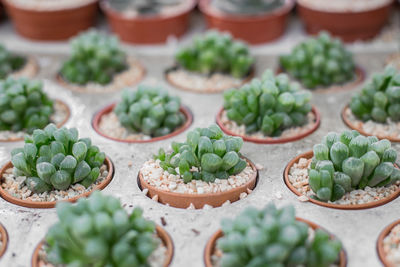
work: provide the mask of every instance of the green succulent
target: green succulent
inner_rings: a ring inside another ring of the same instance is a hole
[[[176,55],[176,59],[180,66],[187,70],[209,75],[209,74],[217,72],[226,73],[238,78],[242,78],[248,74],[254,61],[254,58],[250,56],[247,45],[239,41],[234,41],[229,33],[221,33],[217,31],[209,31],[202,36],[195,37],[192,45],[188,47],[180,49]]]
[[[91,144],[91,138],[85,138],[79,139],[79,134],[76,128],[72,128],[68,129],[64,127],[59,129],[53,124],[49,124],[42,130],[38,129],[34,130],[32,136],[26,136],[24,147],[14,149],[11,153],[12,157],[12,162],[17,175],[22,175],[28,177],[25,181],[26,186],[32,191],[36,193],[41,193],[50,191],[54,189],[61,190],[66,190],[73,184],[79,183],[86,187],[88,187],[96,181],[100,174],[100,168],[106,157],[104,153],[100,151],[98,147]]]
[[[380,187],[394,184],[400,180],[400,170],[394,166],[397,157],[397,153],[395,149],[391,147],[391,143],[387,139],[379,140],[374,136],[365,137],[358,132],[354,130],[352,131],[345,131],[340,134],[333,132],[324,137],[322,143],[315,145],[313,149],[314,154],[308,174],[310,187],[316,195],[314,197],[322,201],[335,201],[341,198],[347,192],[357,189],[363,189],[367,186],[372,187]]]
[[[349,51],[347,51],[340,40],[332,37],[327,32],[321,32],[317,38],[310,38],[304,42],[296,46],[289,55],[280,56],[280,63],[283,69],[291,75],[302,82],[305,87],[312,89],[318,86],[326,87],[335,84],[342,84],[352,80],[355,74],[355,66],[352,55]]]
[[[0,79],[5,79],[10,74],[22,68],[26,62],[25,58],[21,56],[13,54],[9,51],[2,45],[0,43]]]
[[[374,74],[372,80],[363,87],[361,92],[355,94],[351,100],[350,105],[353,114],[359,119],[364,121],[371,120],[382,123],[386,123],[388,118],[395,122],[400,121],[400,73],[392,66],[388,66],[382,74]]]
[[[212,5],[224,12],[232,14],[249,15],[256,15],[268,13],[275,10],[280,7],[281,7],[285,4],[285,0],[249,0],[245,1],[239,0],[212,0]]]
[[[144,219],[140,208],[135,208],[130,215],[126,212],[117,198],[103,195],[97,190],[88,199],[80,198],[76,204],[72,204],[67,202],[60,202],[56,205],[59,221],[51,227],[46,235],[46,251],[47,261],[55,265],[70,266],[107,266],[111,267],[134,266],[150,266],[148,262],[148,258],[158,246],[160,242],[155,235],[155,224],[151,221]]]
[[[133,9],[141,15],[151,15],[160,13],[165,7],[172,7],[180,4],[185,0],[107,0],[107,2],[111,8],[120,12],[125,12],[123,11]]]
[[[238,216],[234,220],[224,219],[221,224],[223,233],[223,237],[217,240],[217,246],[223,253],[220,266],[225,267],[248,266],[295,266],[318,267],[328,267],[339,261],[339,256],[342,246],[339,240],[331,238],[327,232],[321,229],[315,230],[315,234],[310,236],[309,232],[310,226],[303,222],[296,220],[294,206],[287,206],[277,210],[274,204],[269,204],[264,209],[259,210],[253,207],[248,207]]]
[[[300,89],[298,83],[290,83],[287,74],[279,74],[276,78],[270,69],[264,72],[261,80],[257,79],[253,79],[251,83],[245,85],[238,90],[231,89],[224,93],[224,109],[226,110],[228,119],[236,122],[237,124],[246,126],[246,132],[249,134],[260,131],[267,136],[279,136],[283,130],[291,127],[304,125],[307,121],[307,114],[311,111],[312,107],[309,102],[311,98],[311,93]]]
[[[124,127],[136,132],[142,133],[154,137],[163,136],[171,133],[185,122],[186,118],[180,111],[180,98],[169,96],[167,91],[161,88],[142,85],[140,85],[136,91],[125,89],[122,94],[122,101],[115,106],[114,111],[118,117],[120,122]]]
[[[180,143],[172,142],[172,152],[165,152],[162,148],[154,158],[160,160],[160,166],[166,171],[171,174],[177,174],[187,183],[193,180],[202,180],[206,182],[214,182],[216,178],[221,179],[228,179],[230,175],[236,175],[245,169],[247,165],[247,161],[241,158],[240,150],[243,144],[242,138],[225,135],[217,125],[214,124],[207,128],[197,128],[187,134],[186,142]]]
[[[30,133],[35,129],[42,129],[50,122],[50,116],[54,113],[53,103],[42,89],[43,86],[41,82],[36,80],[28,80],[23,78],[19,79],[14,79],[10,77],[5,80],[0,80],[0,130],[10,130],[15,132],[24,130]]]
[[[107,35],[94,30],[90,30],[79,35],[71,41],[71,48],[72,52],[70,57],[63,65],[61,71],[62,77],[71,83],[75,84],[84,85],[91,82],[103,85],[110,83],[115,75],[127,69],[126,55],[119,47],[119,42],[116,37]]]

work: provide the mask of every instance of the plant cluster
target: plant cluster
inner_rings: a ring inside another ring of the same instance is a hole
[[[226,136],[217,125],[214,124],[207,128],[198,128],[188,133],[186,142],[180,143],[172,142],[172,152],[165,152],[162,148],[154,158],[160,160],[160,166],[166,171],[171,174],[179,174],[186,184],[193,179],[200,180],[207,182],[214,182],[216,178],[221,179],[228,179],[230,175],[235,175],[244,170],[247,165],[247,161],[241,158],[240,150],[243,144],[243,140],[239,137]]]
[[[340,40],[332,37],[327,32],[321,32],[317,38],[310,38],[304,42],[296,46],[291,53],[280,57],[280,63],[284,70],[299,80],[308,88],[312,89],[318,86],[329,86],[333,84],[342,84],[353,79],[355,72],[355,66],[352,55],[349,51],[347,51]]]
[[[85,138],[79,139],[77,128],[72,128],[68,129],[64,127],[59,129],[53,124],[49,124],[42,130],[38,129],[34,130],[32,136],[26,136],[24,147],[15,149],[11,152],[12,156],[12,163],[15,169],[16,174],[20,176],[26,176],[25,184],[30,190],[36,193],[41,193],[50,191],[54,189],[61,190],[66,190],[73,184],[79,183],[86,187],[88,187],[96,181],[100,174],[100,168],[106,157],[104,153],[100,151],[98,147],[91,144],[91,138]]]
[[[363,88],[362,91],[353,96],[350,103],[350,107],[354,115],[359,119],[364,121],[371,120],[382,123],[386,123],[388,118],[395,122],[400,121],[400,74],[393,66],[388,66],[382,74],[374,74],[371,82],[367,83]]]
[[[22,68],[26,61],[24,57],[13,54],[9,51],[2,45],[0,43],[0,79],[6,79],[9,74]]]
[[[283,130],[291,127],[304,125],[307,121],[307,115],[311,110],[312,106],[309,102],[311,98],[311,93],[299,89],[299,85],[294,83],[290,83],[288,76],[285,74],[279,74],[276,78],[271,70],[267,70],[263,75],[262,79],[253,79],[251,83],[245,85],[238,90],[229,90],[224,93],[224,109],[226,110],[228,119],[234,121],[240,125],[245,125],[248,134],[260,131],[267,136],[279,136]]]
[[[180,4],[184,1],[182,0],[107,0],[107,1],[111,8],[120,12],[124,12],[124,11],[132,9],[136,11],[141,15],[151,15],[160,13],[163,9],[167,7],[171,7],[171,8]]]
[[[10,77],[5,80],[0,80],[0,130],[10,130],[15,132],[25,130],[30,133],[35,129],[42,129],[49,123],[51,114],[54,112],[53,103],[42,89],[43,85],[40,81],[34,80],[30,81],[26,79],[14,79]]]
[[[110,83],[115,75],[127,68],[126,55],[119,47],[119,42],[116,37],[107,35],[94,30],[90,30],[81,34],[72,40],[71,45],[71,56],[63,65],[61,71],[62,77],[71,83],[75,84],[84,85],[91,82],[103,85]]]
[[[47,261],[55,265],[80,266],[108,266],[112,267],[127,266],[148,266],[147,259],[157,247],[159,244],[159,239],[155,237],[155,224],[143,218],[142,210],[136,207],[130,215],[122,207],[120,201],[116,198],[109,196],[102,195],[99,191],[95,191],[89,198],[85,199],[81,198],[75,205],[67,202],[59,202],[56,207],[59,221],[49,229],[45,239],[46,243]]]
[[[126,128],[135,132],[143,133],[153,137],[163,136],[171,133],[185,122],[186,118],[180,111],[180,101],[179,97],[175,97],[169,96],[167,91],[157,87],[155,87],[140,85],[137,91],[127,89],[122,92],[122,101],[115,106],[114,111],[118,117],[121,124]]]
[[[327,232],[321,229],[316,229],[314,235],[309,234],[310,226],[303,222],[296,220],[294,206],[288,206],[278,209],[273,204],[269,204],[262,211],[252,207],[249,207],[233,220],[225,219],[221,223],[224,236],[217,240],[217,246],[223,253],[220,266],[225,267],[248,266],[296,266],[319,267],[328,267],[339,260],[339,256],[341,249],[341,245],[340,241],[331,238]]]
[[[282,0],[250,0],[246,1],[238,0],[215,0],[211,2],[215,7],[222,11],[230,14],[251,15],[256,15],[268,13],[284,5],[286,1]]]
[[[238,78],[242,78],[248,74],[254,61],[254,58],[250,56],[247,45],[239,41],[234,41],[229,33],[222,33],[215,31],[208,31],[205,35],[195,37],[193,44],[189,47],[183,48],[176,54],[176,59],[180,66],[187,70],[209,75],[216,72],[226,73]]]
[[[394,166],[397,157],[397,153],[395,149],[391,147],[391,143],[387,139],[379,140],[374,136],[365,137],[361,135],[353,129],[352,131],[345,131],[340,134],[333,132],[324,137],[322,143],[315,145],[313,149],[314,154],[308,174],[310,187],[316,195],[316,198],[322,201],[334,201],[340,199],[347,192],[357,189],[363,189],[367,186],[372,187],[376,187],[387,186],[395,183],[400,180],[400,170]]]

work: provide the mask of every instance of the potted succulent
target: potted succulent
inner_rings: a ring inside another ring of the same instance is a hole
[[[187,30],[189,25],[189,16],[191,12],[197,4],[197,0],[101,0],[100,5],[108,19],[112,29],[123,41],[127,42],[140,44],[161,43],[166,42],[169,36],[181,37]]]
[[[8,244],[8,235],[6,230],[2,224],[0,224],[0,259],[3,256],[7,248]]]
[[[0,80],[5,79],[10,76],[15,77],[22,77],[33,78],[36,74],[38,70],[38,66],[34,58],[30,56],[28,57],[23,56],[15,54],[11,52],[4,46],[0,43]]]
[[[97,0],[63,0],[53,1],[31,0],[4,0],[3,3],[16,28],[17,32],[24,37],[36,40],[65,40],[78,33],[89,28],[94,25],[97,13]]]
[[[172,151],[166,151],[161,148],[154,158],[145,162],[139,172],[138,182],[141,189],[148,191],[148,196],[161,203],[180,208],[203,208],[207,206],[218,207],[225,203],[233,202],[243,198],[243,193],[247,195],[255,187],[258,173],[253,163],[239,153],[244,141],[239,137],[226,136],[216,124],[206,128],[198,128],[188,133],[186,141],[182,143],[172,142]]]
[[[258,44],[272,41],[278,38],[284,33],[287,23],[287,19],[290,12],[294,8],[295,1],[291,0],[253,0],[249,1],[231,0],[205,0],[199,2],[199,7],[201,11],[205,16],[208,27],[230,32],[236,38],[244,40],[252,44]]]
[[[173,243],[167,232],[153,222],[148,220],[143,217],[141,208],[135,208],[130,215],[124,209],[119,200],[113,197],[103,195],[96,190],[88,199],[80,199],[75,205],[65,202],[58,203],[56,207],[59,221],[49,229],[44,240],[35,249],[32,259],[32,267],[47,266],[143,266],[149,266],[168,267],[173,257]]]
[[[348,105],[343,109],[342,114],[343,121],[351,128],[356,130],[365,135],[372,135],[376,136],[380,139],[386,138],[395,142],[400,142],[400,131],[397,126],[400,120],[400,71],[389,65],[383,73],[374,74],[371,81],[365,84],[361,91],[355,94]]]
[[[380,259],[385,267],[393,266],[397,266],[400,264],[400,260],[398,256],[400,247],[399,244],[400,220],[396,220],[396,221],[387,226],[380,234],[377,241],[377,247],[378,255]]]
[[[390,141],[386,139],[380,140],[374,136],[365,137],[353,129],[352,131],[345,131],[340,134],[332,132],[323,138],[322,143],[314,145],[313,151],[306,152],[298,156],[289,163],[285,170],[284,175],[285,182],[291,191],[300,196],[306,196],[311,202],[328,207],[342,209],[358,209],[374,207],[387,203],[397,197],[400,193],[400,171],[395,164],[397,153],[395,149],[391,147]]]
[[[129,89],[124,90],[121,97],[121,101],[117,104],[112,104],[106,107],[97,113],[93,120],[93,127],[100,135],[113,140],[123,142],[140,142],[138,143],[157,141],[172,137],[182,132],[191,125],[193,118],[191,113],[188,108],[182,106],[179,97],[173,97],[169,95],[167,91],[157,86],[148,86],[141,84],[136,91]]]
[[[219,92],[234,87],[238,87],[251,79],[254,74],[254,67],[253,69],[254,58],[250,56],[248,46],[240,41],[233,40],[230,34],[213,31],[209,31],[203,35],[195,37],[193,44],[187,47],[181,48],[177,53],[175,57],[177,65],[171,68],[166,71],[166,79],[174,86],[181,89],[202,93]]]
[[[261,79],[254,79],[249,83],[245,85],[238,90],[232,89],[224,93],[224,106],[218,114],[216,119],[218,124],[224,132],[230,135],[241,136],[243,140],[258,143],[283,143],[297,140],[310,134],[318,128],[320,123],[320,116],[317,110],[311,106],[309,102],[311,98],[311,93],[304,90],[300,90],[300,86],[296,83],[290,83],[288,76],[285,74],[280,74],[275,77],[271,70],[266,70]]]
[[[71,55],[69,59],[63,63],[62,67],[57,77],[58,81],[64,86],[74,91],[81,92],[94,92],[98,93],[102,92],[106,93],[115,91],[135,84],[143,78],[145,71],[141,64],[134,58],[128,56],[125,52],[120,49],[117,37],[107,35],[94,30],[90,30],[80,34],[71,41]]]
[[[295,217],[295,210],[293,206],[286,206],[280,209],[273,204],[268,204],[264,209],[260,210],[253,207],[248,207],[239,215],[233,219],[226,219],[222,220],[221,225],[222,230],[217,231],[210,239],[205,247],[204,258],[206,267],[261,266],[315,266],[324,267],[337,266],[344,267],[347,263],[346,256],[340,241],[317,225],[306,220]]]
[[[11,150],[11,161],[5,164],[0,172],[1,185],[0,194],[5,200],[18,205],[36,208],[53,208],[58,200],[75,201],[80,197],[89,195],[94,189],[102,189],[111,181],[113,174],[113,166],[110,160],[97,146],[93,145],[90,138],[79,138],[79,134],[76,128],[58,128],[53,124],[49,124],[42,130],[38,129],[34,130],[32,135],[26,136],[24,146]]]
[[[53,122],[59,126],[64,125],[69,118],[70,114],[68,106],[63,102],[59,100],[51,100],[43,90],[43,83],[37,80],[28,80],[24,78],[16,79],[10,77],[5,80],[0,80],[0,141],[21,141],[26,133],[31,133],[36,129],[43,129],[49,122]]]
[[[298,11],[305,25],[307,32],[311,34],[315,34],[322,30],[325,30],[347,42],[370,39],[376,36],[386,23],[389,17],[393,0],[366,1],[360,0],[354,0],[350,1],[344,0],[327,1],[321,0],[298,0]]]
[[[294,47],[291,53],[280,57],[280,71],[284,71],[300,81],[306,88],[311,89],[319,88],[324,89],[347,89],[357,86],[364,78],[364,73],[360,68],[356,67],[351,53],[345,48],[340,40],[332,37],[327,32],[321,32],[316,38],[310,38]]]

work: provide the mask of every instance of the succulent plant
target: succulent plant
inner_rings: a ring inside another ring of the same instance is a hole
[[[354,130],[350,131],[346,130],[340,134],[333,132],[324,137],[322,143],[315,145],[313,149],[314,154],[308,174],[310,187],[315,194],[315,198],[324,201],[334,201],[340,199],[347,192],[357,189],[363,189],[367,186],[372,187],[376,187],[387,186],[395,183],[400,180],[400,170],[394,166],[397,157],[397,153],[395,149],[391,147],[391,143],[387,139],[379,140],[373,136],[366,137]]]
[[[167,135],[183,124],[187,118],[180,112],[180,101],[179,97],[175,97],[169,96],[167,91],[162,89],[163,88],[141,85],[140,85],[137,91],[125,89],[122,94],[122,101],[115,106],[114,111],[117,115],[121,124],[125,127],[135,132],[143,133],[150,136],[154,137]]]
[[[77,204],[73,204],[66,202],[60,202],[56,205],[59,221],[51,227],[46,235],[46,244],[45,248],[47,261],[55,265],[76,266],[108,266],[112,267],[123,266],[149,266],[147,262],[148,258],[158,246],[160,241],[155,235],[155,224],[143,218],[142,209],[136,207],[130,215],[122,207],[120,201],[116,198],[109,196],[102,195],[98,190],[86,199],[82,198],[78,200]]]
[[[157,14],[161,12],[163,8],[168,7],[172,7],[178,5],[185,0],[107,0],[111,8],[112,8],[120,12],[123,12],[127,10],[132,9],[136,11],[141,15]]]
[[[209,75],[216,72],[226,73],[238,78],[242,78],[248,74],[254,61],[254,58],[250,56],[247,45],[242,42],[233,40],[230,34],[226,33],[221,33],[217,31],[209,31],[202,36],[196,36],[193,43],[190,47],[182,48],[176,55],[176,59],[180,66],[187,70]]]
[[[279,74],[276,78],[270,69],[264,72],[261,80],[257,79],[253,79],[251,83],[245,85],[238,90],[231,89],[224,93],[224,109],[226,110],[228,119],[234,121],[240,125],[245,125],[248,134],[260,131],[267,136],[279,136],[283,130],[291,127],[304,125],[307,121],[307,115],[311,110],[312,106],[309,102],[311,98],[311,93],[300,89],[298,83],[290,83],[287,74]]]
[[[303,222],[296,220],[294,206],[287,206],[277,210],[274,204],[268,204],[264,209],[258,210],[253,207],[248,207],[238,216],[234,220],[224,219],[221,223],[224,236],[217,240],[217,246],[223,253],[220,266],[225,267],[248,266],[296,266],[319,267],[327,267],[336,262],[338,262],[341,249],[341,241],[331,238],[327,232],[321,229],[316,229],[314,235],[310,235],[310,226]]]
[[[310,38],[304,42],[296,46],[289,55],[280,56],[280,63],[283,69],[291,75],[298,79],[308,88],[312,89],[318,86],[329,86],[333,84],[342,84],[353,79],[355,72],[355,66],[352,55],[349,51],[347,51],[340,40],[332,37],[327,32],[321,32],[317,38]]]
[[[371,82],[367,83],[359,93],[355,94],[351,100],[350,105],[353,114],[359,119],[364,121],[371,120],[382,123],[386,123],[388,118],[395,122],[400,121],[400,73],[392,66],[388,66],[382,74],[374,74]]]
[[[14,149],[11,153],[14,170],[18,176],[26,176],[25,184],[30,190],[36,193],[43,193],[54,189],[61,190],[66,190],[73,184],[79,183],[86,187],[88,187],[96,181],[100,174],[100,168],[106,157],[104,153],[99,151],[98,147],[91,144],[91,138],[85,138],[79,139],[79,134],[76,128],[72,128],[68,129],[64,127],[59,129],[53,124],[49,124],[42,130],[38,129],[34,130],[32,136],[26,136],[24,147]]]
[[[9,51],[2,45],[0,43],[0,79],[5,79],[9,74],[22,68],[26,61],[24,57],[13,54]]]
[[[72,52],[70,57],[63,65],[61,71],[62,77],[71,83],[75,84],[84,85],[91,82],[103,85],[110,83],[115,75],[127,68],[126,55],[119,47],[119,42],[116,37],[107,35],[94,30],[90,30],[79,35],[71,41],[71,48]]]
[[[42,82],[35,80],[31,81],[23,78],[19,79],[14,79],[10,77],[5,80],[0,80],[0,130],[10,130],[15,132],[24,130],[30,133],[35,129],[42,129],[49,123],[51,114],[54,112],[53,103],[42,89]]]
[[[212,3],[214,6],[224,12],[232,14],[249,15],[253,15],[264,14],[272,11],[284,5],[286,1],[282,0],[249,0],[245,1],[239,0],[213,0]]]
[[[179,175],[183,179],[185,183],[192,181],[192,179],[201,180],[208,182],[214,182],[216,178],[221,179],[228,179],[230,175],[235,175],[244,170],[247,165],[247,161],[241,158],[240,150],[243,144],[243,140],[239,137],[226,136],[217,125],[214,124],[207,128],[198,128],[188,133],[186,142],[181,143],[173,142],[171,146],[173,152],[166,152],[160,148],[158,155],[155,155],[154,158],[160,160],[160,166],[166,171],[171,174]]]

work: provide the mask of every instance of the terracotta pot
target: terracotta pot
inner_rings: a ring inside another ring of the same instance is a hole
[[[33,56],[26,56],[26,61],[24,66],[20,69],[13,72],[9,74],[9,76],[15,78],[13,79],[18,79],[23,77],[28,78],[34,78],[37,74],[39,70],[39,66],[37,61],[36,60]]]
[[[187,209],[192,203],[196,209],[201,209],[205,204],[209,205],[213,207],[218,207],[225,203],[228,199],[231,203],[240,199],[240,194],[247,191],[247,189],[253,190],[256,185],[258,176],[258,172],[254,164],[248,159],[244,158],[248,161],[252,168],[255,172],[253,176],[247,183],[241,186],[228,191],[217,193],[192,194],[169,192],[161,190],[153,186],[148,184],[144,179],[140,171],[138,177],[138,185],[141,190],[148,189],[147,197],[153,198],[156,194],[158,197],[158,202],[164,204],[168,204],[172,207],[182,208]]]
[[[397,198],[400,194],[400,186],[397,191],[387,197],[377,201],[362,204],[350,205],[349,204],[343,205],[325,202],[309,198],[308,199],[309,202],[325,207],[337,209],[348,210],[356,210],[372,208],[380,206],[385,204]],[[289,172],[294,163],[298,163],[301,158],[311,159],[313,156],[313,151],[309,151],[299,155],[290,161],[286,167],[283,174],[284,181],[286,185],[292,192],[298,196],[304,196],[289,182]],[[397,169],[398,167],[396,164],[395,166]]]
[[[57,202],[58,201],[47,201],[41,202],[37,201],[25,200],[15,197],[10,194],[0,186],[0,196],[7,201],[16,205],[31,208],[54,208]],[[75,202],[80,198],[89,196],[93,191],[97,190],[101,190],[105,188],[111,181],[113,177],[114,173],[114,167],[112,162],[107,156],[105,161],[108,171],[108,175],[100,184],[96,185],[92,191],[84,193],[75,197],[59,201]],[[7,169],[12,168],[13,164],[10,161],[4,165],[0,171],[0,179],[2,179],[3,175]]]
[[[211,259],[212,254],[213,255],[216,248],[216,243],[219,238],[223,237],[223,233],[222,230],[219,230],[215,233],[214,233],[207,243],[204,252],[204,258],[205,266],[208,267],[213,267]],[[339,267],[346,267],[347,265],[347,256],[344,248],[340,253]],[[315,230],[322,227],[310,221],[300,218],[297,217],[296,220],[306,223],[313,229]],[[332,235],[331,235],[333,239],[336,236]]]
[[[167,139],[180,134],[190,127],[193,121],[193,116],[191,112],[187,107],[181,106],[180,112],[183,113],[186,119],[185,123],[173,132],[167,135],[159,137],[155,137],[148,140],[135,140],[121,139],[112,137],[101,131],[99,124],[103,116],[108,114],[112,112],[116,104],[109,105],[104,108],[96,113],[92,121],[92,126],[97,133],[102,136],[108,139],[115,141],[127,143],[146,143],[159,141]]]
[[[101,1],[100,4],[101,8],[106,15],[110,24],[112,31],[118,35],[120,39],[128,43],[145,44],[161,43],[166,42],[169,36],[181,37],[187,30],[189,25],[189,16],[191,12],[197,4],[197,0],[186,0],[192,3],[186,8],[172,14],[147,16],[127,17],[109,7],[106,1]]]
[[[163,265],[163,267],[168,267],[171,263],[172,259],[174,255],[174,245],[172,240],[169,234],[161,227],[157,225],[156,226],[156,231],[158,236],[166,247],[167,251],[166,252],[166,256],[165,261]],[[31,265],[33,267],[40,267],[44,266],[44,262],[40,260],[39,253],[41,249],[45,242],[43,239],[36,247],[32,256]]]
[[[385,253],[383,244],[384,240],[390,233],[392,229],[396,226],[400,224],[400,220],[397,220],[386,227],[380,234],[377,240],[377,242],[376,247],[379,258],[382,262],[385,267],[395,267],[395,265],[388,261],[386,257],[386,253]]]
[[[3,256],[7,248],[8,244],[8,234],[6,230],[2,224],[0,224],[1,243],[0,252],[0,259]]]
[[[64,40],[76,35],[80,32],[89,28],[94,25],[97,13],[97,1],[94,1],[87,4],[72,8],[68,8],[59,10],[41,10],[25,9],[13,4],[11,0],[4,0],[3,2],[9,15],[13,21],[17,32],[24,37],[31,39],[47,41],[54,40]]]
[[[243,16],[239,15],[225,13],[211,6],[211,0],[201,0],[198,7],[205,16],[208,28],[215,28],[221,31],[229,31],[236,39],[241,39],[251,44],[258,44],[272,41],[280,37],[284,33],[287,23],[287,19],[290,12],[294,8],[295,1],[291,0],[285,0],[285,5],[271,12],[259,15],[247,15]]]
[[[306,31],[310,34],[316,34],[322,30],[325,30],[347,42],[352,42],[358,40],[365,40],[370,39],[376,36],[387,22],[392,4],[389,4],[372,10],[357,12],[331,12],[313,9],[305,6],[298,2],[298,11],[306,27]]]
[[[66,124],[66,123],[69,119],[71,115],[71,113],[70,109],[67,104],[62,101],[57,99],[58,100],[55,100],[58,104],[63,106],[67,112],[67,115],[65,119],[61,122],[56,125],[59,128]],[[16,142],[23,141],[24,139],[24,137],[20,137],[22,138],[8,139],[0,139],[0,142]]]
[[[222,114],[225,108],[221,108],[217,115],[216,120],[217,123],[222,130],[224,132],[229,135],[234,136],[239,136],[245,141],[262,144],[278,144],[296,141],[306,137],[306,136],[310,135],[317,130],[320,125],[320,114],[318,110],[314,107],[312,107],[312,111],[311,111],[315,116],[315,120],[314,124],[312,128],[298,135],[291,137],[282,137],[284,138],[279,137],[275,138],[271,137],[263,139],[261,139],[244,135],[240,135],[236,134],[224,126],[223,122],[222,121]]]

